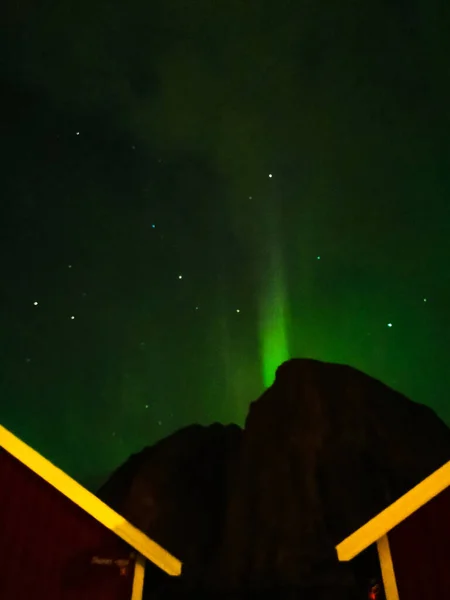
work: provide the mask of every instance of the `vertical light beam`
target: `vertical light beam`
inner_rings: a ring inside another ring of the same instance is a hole
[[[288,295],[284,264],[279,236],[278,220],[276,214],[275,207],[271,206],[271,221],[265,225],[271,229],[271,235],[266,236],[267,246],[260,276],[259,323],[260,352],[263,382],[265,387],[269,387],[273,383],[277,367],[290,357],[289,345],[288,302]]]

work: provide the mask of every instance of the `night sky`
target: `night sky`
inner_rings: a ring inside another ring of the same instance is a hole
[[[131,453],[190,423],[243,422],[249,404],[271,383],[276,366],[291,355],[349,364],[376,377],[415,400],[430,405],[450,424],[448,349],[450,345],[450,22],[446,0],[341,0],[277,0],[164,0],[116,2],[103,0],[3,1],[0,8],[0,145],[1,149],[0,208],[1,305],[0,422],[91,488]]]

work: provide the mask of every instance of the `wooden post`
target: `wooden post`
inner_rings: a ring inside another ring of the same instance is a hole
[[[389,542],[388,534],[386,534],[377,541],[377,547],[383,582],[385,592],[386,600],[400,600],[397,585]]]
[[[132,591],[131,600],[142,600],[143,594],[144,583],[145,569],[145,558],[142,554],[138,553],[135,560],[135,566],[134,571]]]

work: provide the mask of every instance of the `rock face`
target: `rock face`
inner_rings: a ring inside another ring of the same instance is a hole
[[[149,535],[183,562],[184,580],[194,585],[204,570],[210,558],[216,554],[227,501],[228,471],[240,445],[242,430],[236,425],[213,424],[207,427],[194,425],[181,429],[170,436],[132,456],[119,468],[99,491],[97,495],[131,522]],[[156,570],[152,574],[156,584],[161,582]]]
[[[283,364],[277,371],[275,383],[251,406],[245,427],[238,470],[232,483],[223,543],[214,579],[233,588],[287,585],[295,587],[328,583],[351,587],[351,575],[343,565],[336,565],[334,550],[335,545],[444,463],[450,459],[450,431],[429,408],[413,402],[374,379],[350,367],[303,359],[293,359]]]
[[[101,495],[134,523],[176,555],[186,564],[182,581],[216,597],[220,594],[263,594],[270,590],[279,598],[283,589],[290,590],[290,597],[308,598],[305,589],[310,589],[313,598],[353,598],[357,590],[354,568],[336,562],[335,545],[450,458],[450,431],[430,409],[413,402],[374,379],[350,367],[305,359],[293,359],[280,366],[273,385],[251,406],[243,433],[236,427],[186,428],[130,459],[105,486]]]

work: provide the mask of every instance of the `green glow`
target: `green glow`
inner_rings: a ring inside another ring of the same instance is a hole
[[[263,290],[260,301],[260,317],[259,328],[262,375],[265,388],[272,385],[277,367],[290,357],[288,334],[289,329],[288,314],[287,287],[284,274],[284,267],[279,244],[274,242],[271,248],[269,267],[267,274],[267,281],[263,285]]]
[[[272,293],[267,296],[266,300],[263,304],[263,313],[261,325],[262,330],[261,337],[262,369],[262,374],[265,388],[273,384],[276,368],[283,362],[289,358],[289,349],[287,333],[287,325],[285,299],[281,291],[275,284]]]

